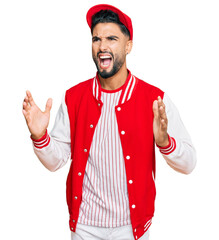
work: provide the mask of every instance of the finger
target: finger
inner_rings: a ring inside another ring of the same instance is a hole
[[[159,109],[159,114],[161,119],[167,119],[165,108],[166,107],[160,106]]]
[[[163,119],[162,118],[160,122],[161,124],[161,130],[166,131],[167,129],[167,120]]]
[[[22,112],[24,116],[27,123],[29,122],[29,113],[23,109],[22,108]]]
[[[28,110],[28,106],[26,102],[23,102],[23,108],[26,112]]]
[[[30,110],[30,106],[27,100],[24,99],[23,105],[23,109],[27,110],[26,111]]]
[[[28,97],[26,96],[25,95],[24,102],[28,103]]]
[[[165,105],[161,97],[159,95],[158,97],[158,105],[159,107],[162,106],[165,108]]]
[[[22,112],[25,118],[26,118],[27,114],[28,113],[24,110],[26,109],[22,109]]]
[[[159,95],[158,97],[158,105],[160,117],[163,119],[164,119],[168,118],[166,116],[165,105],[161,97]]]
[[[45,109],[46,114],[47,113],[49,113],[52,107],[52,100],[50,97],[47,101]]]
[[[155,118],[159,118],[159,111],[158,106],[158,102],[156,99],[153,103],[153,110],[154,116]]]
[[[160,111],[160,122],[161,126],[160,124],[161,130],[162,130],[166,131],[167,129],[168,120],[165,112],[162,106],[159,108],[161,108]]]
[[[31,106],[35,105],[35,103],[33,99],[32,95],[28,89],[26,92],[28,99],[28,101]]]

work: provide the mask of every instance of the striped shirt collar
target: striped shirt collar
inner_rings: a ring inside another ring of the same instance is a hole
[[[118,104],[119,105],[124,103],[130,99],[136,86],[137,82],[137,80],[135,76],[131,74],[131,73],[128,69],[128,76],[125,83],[123,84],[122,91]],[[98,72],[97,72],[95,77],[92,80],[93,96],[94,96],[96,100],[101,102],[101,86],[100,81],[98,76]]]

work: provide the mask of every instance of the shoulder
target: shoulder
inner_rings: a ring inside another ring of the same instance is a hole
[[[163,91],[159,88],[151,84],[150,84],[143,80],[136,77],[135,78],[137,79],[138,83],[138,90],[139,92],[143,92],[144,94],[148,94],[153,98],[158,98],[156,97],[161,96],[163,99],[164,93],[164,91]]]
[[[79,83],[66,90],[66,94],[69,93],[67,94],[80,92],[82,91],[86,91],[92,83],[91,83],[93,79],[93,78],[86,80]]]
[[[92,84],[93,78],[86,80],[79,83],[66,90],[65,98],[66,102],[68,99],[71,99],[71,101],[74,99],[79,99],[85,95],[83,94],[89,93],[87,92],[91,92],[92,86]]]

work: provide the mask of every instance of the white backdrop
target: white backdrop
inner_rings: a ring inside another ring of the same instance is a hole
[[[22,112],[22,104],[27,88],[31,91],[36,102],[43,110],[48,97],[54,98],[49,129],[51,131],[63,92],[74,85],[95,76],[96,69],[91,56],[91,35],[85,19],[87,10],[96,3],[110,3],[106,1],[40,0],[36,1],[24,0],[1,0],[0,5],[0,73],[1,85],[0,92],[1,116],[0,120],[1,146],[0,189],[1,193],[0,202],[0,239],[7,240],[11,239],[34,240],[51,240],[70,239],[70,232],[68,226],[68,213],[65,195],[65,184],[70,162],[59,171],[52,173],[43,167],[33,152],[28,130]],[[218,230],[219,202],[218,186],[219,182],[218,172],[219,168],[218,145],[219,126],[218,121],[218,103],[219,57],[219,8],[218,1],[208,0],[187,0],[181,1],[169,0],[143,1],[111,0],[110,4],[117,6],[132,18],[134,29],[134,44],[132,52],[128,57],[128,67],[133,74],[151,84],[157,86],[167,93],[178,108],[182,119],[190,134],[197,151],[198,162],[196,168],[191,175],[183,175],[172,170],[165,162],[161,155],[157,151],[157,192],[155,216],[150,231],[150,240],[189,240],[204,239],[219,240]]]

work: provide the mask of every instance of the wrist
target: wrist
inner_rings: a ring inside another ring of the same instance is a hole
[[[167,133],[167,135],[163,141],[161,142],[156,143],[156,146],[160,148],[165,148],[169,146],[170,145],[170,141],[171,141],[170,137]]]
[[[48,145],[50,142],[50,137],[47,131],[47,129],[45,133],[41,138],[39,138],[35,139],[34,136],[31,135],[30,137],[32,140],[33,144],[35,148],[41,149],[47,146],[48,146]]]
[[[169,144],[163,147],[160,146],[156,144],[156,145],[159,149],[162,154],[167,155],[173,152],[176,148],[176,142],[174,138],[169,136],[168,134]]]
[[[46,131],[45,131],[41,134],[37,135],[31,134],[30,138],[34,141],[39,141],[45,138],[47,133],[47,128]]]

